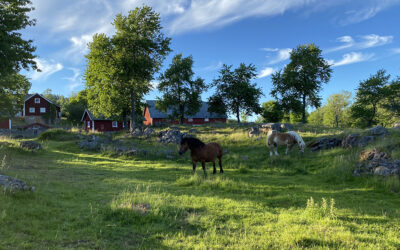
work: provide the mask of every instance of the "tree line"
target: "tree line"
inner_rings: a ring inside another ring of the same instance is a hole
[[[259,121],[269,122],[282,121],[299,122],[340,127],[347,126],[369,126],[398,118],[400,114],[399,78],[391,80],[384,70],[380,70],[365,81],[361,81],[354,101],[351,105],[351,93],[344,92],[330,96],[327,104],[322,106],[320,93],[323,86],[329,82],[332,72],[331,66],[322,56],[322,51],[314,44],[300,45],[290,53],[290,62],[281,70],[272,75],[272,87],[270,93],[276,100],[263,103],[260,107],[259,100],[264,95],[255,82],[257,75],[255,65],[241,63],[237,68],[224,64],[216,78],[208,84],[194,73],[193,68],[194,61],[192,56],[185,57],[179,53],[175,55],[166,70],[155,79],[167,55],[172,51],[170,47],[171,39],[163,35],[159,15],[150,6],[142,6],[128,12],[126,16],[118,13],[113,22],[116,32],[110,37],[105,34],[94,34],[92,42],[88,43],[87,66],[84,75],[85,89],[67,98],[53,94],[47,89],[43,95],[62,107],[63,115],[72,123],[79,123],[84,110],[88,108],[96,115],[101,115],[106,118],[131,121],[131,130],[141,121],[144,104],[143,97],[156,87],[161,94],[157,99],[156,105],[158,109],[165,111],[171,107],[173,111],[170,118],[183,122],[185,116],[197,113],[201,106],[201,95],[208,90],[215,90],[209,98],[209,112],[233,114],[239,123],[248,116],[254,114],[260,114]],[[1,1],[0,11],[6,25],[0,25],[0,86],[0,115],[13,116],[30,88],[29,80],[18,72],[22,69],[39,70],[34,60],[35,48],[30,41],[23,40],[18,30],[34,25],[36,20],[30,20],[27,13],[33,9],[29,0]],[[317,109],[308,114],[309,107]]]

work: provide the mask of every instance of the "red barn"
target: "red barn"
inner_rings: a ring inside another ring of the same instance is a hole
[[[86,131],[91,131],[108,132],[119,131],[125,129],[125,126],[123,122],[110,120],[111,119],[106,119],[102,117],[96,117],[87,109],[85,109],[84,113],[81,120]]]
[[[41,95],[37,93],[35,94],[30,94],[26,97],[24,101],[23,112],[22,114],[25,120],[28,124],[37,123],[46,124],[47,122],[45,118],[45,115],[51,111],[51,105],[54,105],[56,113],[55,122],[59,121],[61,118],[61,111],[60,107],[52,102]]]
[[[147,104],[144,110],[144,119],[145,117],[144,125],[153,125],[159,123],[168,123],[179,124],[178,120],[171,121],[169,118],[172,114],[172,109],[167,109],[167,112],[163,112],[158,110],[155,106],[156,100],[149,100],[145,102],[148,103]],[[184,122],[186,124],[203,124],[220,122],[221,123],[226,123],[227,119],[226,114],[222,114],[212,113],[208,112],[208,108],[209,106],[207,102],[202,102],[202,105],[199,111],[194,115],[185,117]]]

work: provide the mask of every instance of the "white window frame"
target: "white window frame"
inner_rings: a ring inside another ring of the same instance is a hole
[[[45,107],[41,107],[40,109],[40,113],[46,113],[46,108]]]
[[[34,107],[30,107],[29,109],[29,113],[35,113],[35,108]]]
[[[193,118],[189,118],[188,121],[189,122],[193,122]]]
[[[205,122],[209,122],[209,118],[205,118]]]
[[[118,128],[118,122],[116,121],[112,121],[112,127],[114,128]]]
[[[87,128],[90,128],[90,121],[87,121]]]
[[[40,104],[40,98],[35,98],[34,100],[35,104]]]

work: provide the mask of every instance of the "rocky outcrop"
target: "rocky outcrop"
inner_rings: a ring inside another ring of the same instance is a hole
[[[282,128],[280,123],[264,123],[266,124],[261,124],[260,126],[260,130],[261,132],[266,134],[271,130],[282,131]]]
[[[346,136],[345,136],[342,141],[342,144],[341,144],[343,148],[366,147],[365,146],[368,144],[376,140],[374,136],[360,136],[360,134],[351,134]]]
[[[368,174],[384,176],[399,175],[400,171],[400,160],[392,160],[390,153],[382,152],[374,148],[374,149],[361,152],[360,157],[360,163],[358,167],[354,172],[354,175]]]
[[[40,150],[42,149],[42,145],[40,143],[33,141],[22,141],[24,142],[20,142],[20,147],[22,147],[22,148],[35,151]]]
[[[177,129],[168,129],[170,130],[162,131],[159,133],[159,137],[158,141],[163,144],[174,143],[178,144],[182,141],[180,140],[187,135],[186,133],[182,133]]]
[[[375,136],[386,136],[388,134],[388,130],[385,128],[379,125],[377,126],[369,129],[369,131],[370,135]]]
[[[333,138],[320,138],[320,139],[313,141],[307,145],[311,150],[312,151],[316,151],[334,148],[337,147],[339,147],[341,145],[342,141],[341,139]]]
[[[287,131],[291,131],[294,130],[294,126],[292,124],[286,123],[282,123],[280,126],[281,128]]]
[[[24,181],[7,176],[3,175],[0,175],[0,186],[3,186],[4,190],[7,191],[13,191],[17,190],[26,191],[34,191],[35,189],[35,187],[31,186],[33,187],[28,186]]]
[[[147,137],[148,138],[154,135],[155,133],[154,129],[149,127],[147,128],[143,131],[143,136]]]

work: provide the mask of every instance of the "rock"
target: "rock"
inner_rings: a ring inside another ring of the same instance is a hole
[[[17,190],[28,191],[34,191],[35,189],[35,187],[31,187],[27,185],[24,181],[13,178],[8,176],[2,175],[0,175],[0,186],[4,186],[4,190],[11,191]]]
[[[260,129],[257,127],[251,127],[249,132],[248,134],[250,138],[254,137],[255,136],[259,136],[260,134]]]
[[[131,150],[127,150],[125,153],[126,156],[133,156],[137,155],[137,150],[133,149],[129,149]]]
[[[144,136],[149,138],[150,137],[155,133],[154,129],[150,128],[146,128],[143,132],[143,134]]]
[[[164,131],[163,131],[159,133],[159,142],[166,144],[170,143],[174,143],[179,144],[182,138],[187,136],[187,134],[186,133],[182,133],[178,130],[171,129]]]
[[[343,138],[341,146],[344,148],[349,148],[356,147],[358,146],[358,142],[360,138],[360,135],[358,134],[352,134],[348,135]]]
[[[194,134],[198,133],[198,130],[194,128],[193,128],[189,130],[189,133]]]
[[[267,131],[273,130],[282,131],[281,124],[279,123],[264,123],[266,124],[261,124],[260,129],[260,131],[266,134],[267,133],[269,132]]]
[[[311,148],[312,151],[316,151],[334,148],[334,147],[338,147],[341,145],[342,141],[342,140],[335,138],[320,138],[319,140],[313,141],[306,146],[310,148]]]
[[[379,125],[375,127],[374,127],[370,129],[369,128],[369,133],[374,136],[384,136],[388,134],[388,130],[385,128]]]
[[[378,161],[386,161],[391,159],[391,155],[385,152],[381,152],[375,148],[371,150],[365,150],[360,153],[360,162],[369,161],[373,161],[371,160]]]
[[[290,131],[294,130],[294,126],[292,124],[286,123],[282,123],[280,127],[285,130]]]
[[[144,135],[144,134],[141,128],[140,127],[136,127],[131,134],[132,137],[140,137]]]
[[[375,141],[375,137],[373,136],[363,136],[358,142],[358,146],[364,147],[368,144],[374,141]]]
[[[400,131],[400,122],[398,122],[394,124],[393,127],[395,129],[399,129]]]
[[[388,168],[383,166],[378,166],[380,167],[375,168],[374,173],[374,175],[386,176],[390,175],[391,172],[389,168],[388,170]]]
[[[42,149],[42,147],[40,143],[33,141],[24,141],[20,143],[20,147],[30,150],[38,150]]]

